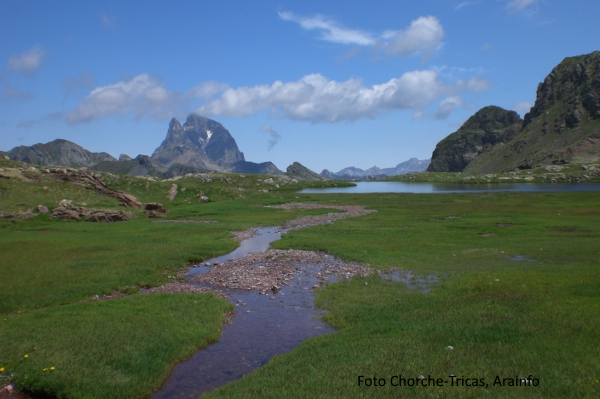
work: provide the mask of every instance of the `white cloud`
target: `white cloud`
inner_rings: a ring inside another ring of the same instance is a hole
[[[450,96],[441,101],[437,111],[434,115],[435,119],[445,119],[454,111],[456,107],[463,106],[464,102],[461,97],[457,96]]]
[[[8,63],[6,69],[9,71],[16,71],[24,74],[28,74],[33,72],[41,66],[42,60],[46,53],[46,51],[41,46],[36,46],[31,49],[18,55],[15,55],[9,58]]]
[[[220,97],[201,106],[196,110],[198,114],[232,116],[247,116],[266,110],[270,112],[272,116],[316,123],[326,122],[335,123],[342,121],[353,121],[365,118],[373,118],[382,113],[405,109],[420,111],[441,97],[456,95],[461,92],[475,92],[485,90],[490,86],[489,81],[477,77],[466,80],[460,80],[452,84],[440,80],[437,72],[430,70],[406,72],[399,78],[394,78],[385,83],[367,87],[358,79],[350,79],[344,82],[330,80],[319,74],[306,75],[298,81],[285,83],[277,81],[270,85],[262,85],[251,87],[227,88]]]
[[[266,125],[261,127],[261,130],[266,133],[267,133],[272,137],[269,141],[268,151],[270,151],[278,142],[281,137],[279,133],[274,130],[271,125]]]
[[[523,101],[519,102],[517,102],[512,108],[512,110],[516,111],[518,113],[522,116],[529,112],[533,105],[531,102]]]
[[[420,17],[412,21],[410,26],[402,30],[388,30],[378,35],[366,31],[350,29],[343,27],[337,22],[319,15],[312,17],[303,17],[290,12],[278,12],[281,19],[298,23],[304,30],[319,30],[321,34],[321,39],[329,42],[362,46],[373,46],[389,54],[395,55],[408,56],[419,53],[428,58],[441,46],[444,35],[443,27],[437,18],[433,16]]]
[[[144,115],[161,118],[166,115],[175,104],[177,99],[177,94],[166,89],[161,81],[146,74],[141,74],[127,81],[123,81],[113,84],[96,88],[74,109],[67,113],[66,119],[70,123],[88,122],[108,116],[127,114],[133,112],[139,118]]]
[[[529,7],[530,6],[534,5],[539,1],[537,0],[512,0],[507,3],[506,8],[512,11],[520,11],[525,9]]]
[[[442,26],[437,18],[432,16],[421,17],[411,22],[411,24],[407,29],[393,32],[389,31],[384,34],[384,38],[388,40],[384,45],[385,51],[391,54],[401,55],[406,57],[416,53],[420,53],[426,58],[430,58],[438,47],[440,47],[444,36],[444,31]]]
[[[335,43],[348,44],[352,44],[366,46],[375,44],[375,40],[369,33],[358,30],[354,30],[343,28],[339,24],[320,15],[312,17],[306,17],[298,16],[290,12],[279,12],[279,16],[284,20],[297,23],[303,28],[307,30],[321,30],[321,39]]]
[[[192,96],[204,99],[209,99],[219,93],[229,88],[228,84],[225,84],[213,81],[208,81],[210,82],[205,82],[198,85],[191,89],[189,92]]]

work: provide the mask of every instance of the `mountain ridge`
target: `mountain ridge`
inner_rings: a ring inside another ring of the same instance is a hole
[[[430,159],[420,160],[413,157],[406,161],[402,162],[391,168],[381,168],[374,166],[368,169],[364,170],[353,166],[344,168],[337,172],[331,172],[325,168],[321,173],[322,176],[332,180],[342,180],[366,178],[368,176],[391,176],[408,173],[425,171],[430,162]]]
[[[600,51],[595,51],[589,54],[566,58],[554,68],[538,86],[534,105],[521,121],[517,121],[502,128],[504,136],[495,145],[482,146],[478,140],[483,137],[473,124],[478,121],[478,113],[485,109],[496,108],[507,115],[512,112],[493,106],[483,108],[474,115],[456,132],[449,135],[436,145],[428,171],[454,171],[472,174],[482,174],[511,171],[517,169],[529,169],[559,163],[578,163],[593,162],[600,159]]]

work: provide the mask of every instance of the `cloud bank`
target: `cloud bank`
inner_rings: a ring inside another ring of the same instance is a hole
[[[468,80],[459,80],[454,83],[447,83],[439,79],[438,73],[431,70],[405,72],[401,77],[392,79],[387,82],[367,87],[358,79],[350,79],[344,82],[330,80],[319,74],[310,74],[297,81],[284,83],[279,80],[270,85],[261,85],[250,87],[229,88],[222,92],[220,97],[205,104],[195,110],[200,114],[221,116],[248,116],[266,110],[270,111],[270,116],[314,123],[334,123],[375,117],[380,114],[398,110],[422,110],[441,97],[456,96],[462,92],[478,92],[490,87],[489,81],[475,77]],[[445,103],[445,109],[449,110],[452,104],[458,104],[457,97]],[[450,112],[440,111],[440,116],[448,116]]]
[[[14,55],[9,58],[6,68],[7,71],[15,71],[24,74],[29,74],[33,72],[38,69],[41,65],[43,57],[45,56],[46,52],[41,46],[36,46],[31,49],[18,55]]]
[[[322,40],[334,43],[373,47],[391,55],[398,55],[407,57],[417,53],[426,58],[430,58],[436,50],[441,46],[444,35],[443,27],[437,18],[433,16],[420,17],[412,21],[409,27],[399,30],[388,30],[378,35],[370,32],[346,28],[337,22],[320,15],[310,17],[300,16],[290,12],[279,12],[280,19],[296,23],[306,30],[315,30],[320,31]]]
[[[441,79],[438,72],[433,70],[418,70],[405,73],[384,83],[365,86],[360,78],[340,82],[328,79],[320,74],[309,74],[296,81],[286,82],[276,81],[270,84],[233,88],[226,84],[212,81],[200,84],[183,93],[168,90],[160,79],[144,74],[112,84],[95,88],[74,108],[66,113],[66,121],[72,124],[89,122],[111,116],[125,116],[133,114],[135,118],[148,117],[158,119],[170,118],[174,114],[188,110],[192,101],[204,102],[193,112],[209,116],[244,117],[267,111],[271,117],[315,123],[329,123],[350,122],[365,118],[369,119],[398,110],[409,110],[420,112],[436,101],[442,99],[435,117],[443,120],[458,107],[464,104],[459,94],[467,92],[478,92],[488,89],[491,85],[488,80],[476,77],[467,80],[461,79],[451,83]],[[90,82],[86,74],[64,83],[68,87],[79,87]],[[279,135],[268,125],[262,130],[272,135],[274,142],[270,148],[276,144]]]
[[[66,118],[67,122],[72,123],[88,122],[109,116],[122,115],[134,112],[137,119],[145,115],[152,117],[161,118],[169,113],[170,108],[176,103],[177,93],[167,90],[160,79],[151,77],[147,74],[141,74],[127,81],[123,81],[113,84],[96,88],[72,110],[67,113]]]

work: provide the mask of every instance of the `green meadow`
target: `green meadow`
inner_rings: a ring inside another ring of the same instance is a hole
[[[135,209],[131,221],[106,224],[56,220],[41,214],[28,220],[0,220],[0,382],[13,381],[20,389],[62,398],[146,398],[163,383],[173,366],[218,338],[227,313],[234,309],[227,301],[208,294],[167,294],[133,295],[142,288],[172,282],[189,261],[206,259],[233,250],[237,244],[230,232],[251,227],[281,225],[291,219],[328,210],[278,210],[264,206],[299,201],[365,206],[379,212],[294,231],[274,243],[274,247],[324,251],[347,261],[355,261],[383,271],[393,268],[435,281],[426,293],[374,276],[329,284],[315,293],[317,305],[328,310],[323,319],[340,331],[308,340],[291,352],[277,357],[260,369],[206,396],[211,398],[286,397],[401,397],[598,398],[600,393],[600,193],[517,193],[424,195],[406,194],[330,195],[299,195],[296,191],[309,183],[276,187],[263,183],[267,176],[231,175],[206,183],[190,177],[173,182],[145,180],[126,176],[104,175],[108,186],[135,194],[144,202],[158,201],[171,211],[168,218],[206,221],[211,223],[156,223]],[[0,210],[14,212],[41,204],[53,208],[64,197],[91,207],[121,209],[113,199],[67,183],[29,182],[0,178]],[[440,386],[393,386],[401,377],[414,380],[420,375],[448,381]],[[537,386],[506,386],[517,377],[533,377]],[[118,291],[126,295],[118,299],[99,301],[91,298]],[[169,203],[168,191],[173,183],[178,185],[177,197]],[[364,381],[376,377],[379,386],[366,386]],[[198,200],[200,194],[209,196],[209,201]],[[505,382],[494,385],[497,376]]]

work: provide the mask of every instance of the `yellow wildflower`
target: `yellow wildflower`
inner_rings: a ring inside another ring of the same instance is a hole
[[[30,356],[27,354],[25,354],[24,357],[26,359]]]
[[[53,365],[51,368],[50,366],[50,371],[54,371],[55,369],[55,368]]]
[[[45,368],[41,371],[45,372],[49,369]]]
[[[3,373],[5,369],[2,367],[0,369],[0,374],[2,371]]]

